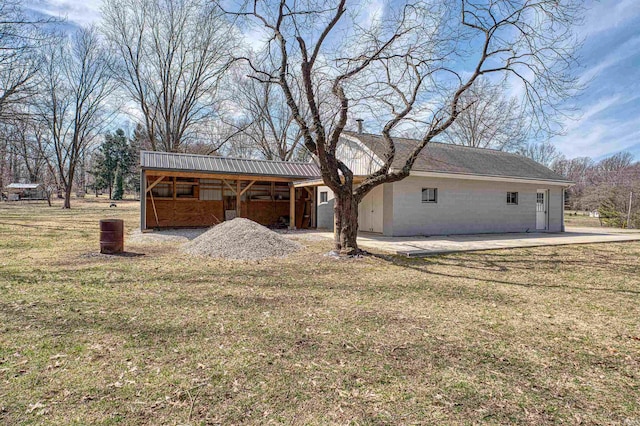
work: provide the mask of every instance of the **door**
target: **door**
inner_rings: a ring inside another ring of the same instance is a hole
[[[380,185],[371,190],[363,199],[359,205],[359,214],[358,224],[360,231],[382,233],[383,231],[383,187]]]
[[[547,190],[537,190],[536,207],[536,230],[546,230],[548,221],[548,201]]]

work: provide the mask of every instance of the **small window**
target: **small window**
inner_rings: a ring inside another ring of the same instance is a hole
[[[518,203],[518,192],[507,192],[507,204],[510,205],[517,205]]]
[[[422,202],[425,203],[437,203],[437,192],[438,194],[437,188],[423,188],[422,191]]]
[[[320,194],[320,203],[327,203],[328,201],[328,192],[326,191],[321,191]]]

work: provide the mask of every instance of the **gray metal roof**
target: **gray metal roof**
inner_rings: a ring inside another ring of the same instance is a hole
[[[41,184],[35,183],[11,183],[5,188],[10,189],[36,189],[41,186]]]
[[[521,155],[491,149],[477,148],[442,143],[430,142],[417,158],[412,169],[414,171],[477,175],[482,176],[554,181],[571,183],[566,179],[543,165]],[[345,132],[350,136],[359,140],[377,156],[383,159],[387,144],[381,135],[363,134],[352,132]],[[414,147],[418,144],[419,140],[400,138],[393,138],[396,149],[396,156],[392,164],[392,168],[401,169]]]
[[[222,157],[214,156],[148,151],[140,151],[140,165],[144,169],[182,171],[218,174],[231,174],[265,176],[300,178],[318,178],[321,174],[315,163],[290,162]]]

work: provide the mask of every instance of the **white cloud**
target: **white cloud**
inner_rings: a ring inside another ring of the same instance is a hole
[[[383,17],[384,13],[384,5],[382,1],[377,0],[373,0],[364,6],[364,22],[366,27],[371,27],[380,23]]]
[[[580,83],[585,84],[597,77],[605,70],[636,54],[640,51],[640,36],[634,36],[620,45],[602,59],[594,66],[584,71],[580,77]]]
[[[34,0],[25,2],[26,7],[41,13],[57,17],[66,18],[71,22],[80,25],[89,25],[98,22],[101,18],[101,9],[103,0]]]
[[[586,156],[597,158],[617,152],[629,149],[638,144],[640,137],[640,118],[628,120],[606,119],[583,119],[579,124],[568,130],[566,135],[555,137],[552,141],[560,151],[570,158]]]
[[[623,26],[630,20],[636,17],[640,16],[640,2],[637,0],[610,0],[608,1],[594,2],[586,14],[584,26],[579,31],[582,36],[587,37],[606,31]]]

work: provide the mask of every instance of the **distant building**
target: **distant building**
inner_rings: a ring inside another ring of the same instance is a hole
[[[5,189],[7,193],[7,197],[8,201],[31,200],[44,200],[47,198],[45,189],[43,185],[38,183],[10,183]]]

